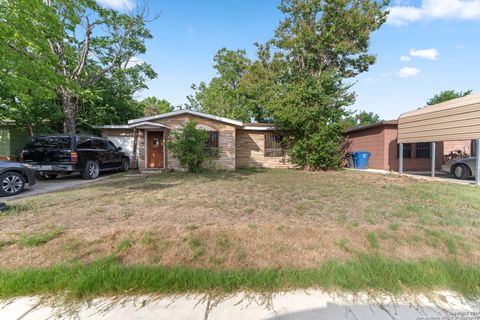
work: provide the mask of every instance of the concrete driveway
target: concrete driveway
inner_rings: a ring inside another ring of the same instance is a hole
[[[37,183],[31,187],[27,187],[23,192],[17,195],[8,197],[0,197],[0,202],[34,196],[47,193],[68,189],[79,187],[103,180],[111,176],[111,173],[104,173],[98,178],[94,180],[85,180],[81,178],[80,174],[74,174],[66,176],[61,176],[56,179],[50,180],[37,180]]]

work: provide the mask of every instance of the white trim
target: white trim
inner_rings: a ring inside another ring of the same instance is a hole
[[[243,126],[243,122],[226,118],[216,116],[196,111],[190,110],[178,110],[162,114],[151,116],[128,120],[128,124],[133,124],[138,122],[142,122],[150,120],[155,120],[169,117],[184,114],[189,114],[226,123],[232,124],[238,126]]]
[[[142,129],[153,128],[163,128],[170,129],[170,127],[159,123],[144,121],[142,122],[133,124],[121,125],[113,125],[95,126],[95,128],[108,129],[127,129],[138,128]]]
[[[273,126],[271,127],[263,127],[249,126],[245,126],[241,128],[244,130],[249,130],[264,131],[268,131],[277,130],[277,128]]]
[[[131,126],[127,125],[105,125],[101,126],[94,126],[94,128],[103,129],[128,129],[132,128]]]
[[[164,169],[165,170],[166,170],[168,166],[167,167],[166,158],[166,133],[164,130],[163,135],[163,154],[164,162],[163,160],[164,167],[163,165]]]
[[[145,130],[144,139],[144,151],[145,155],[144,159],[145,165],[144,163],[145,169],[148,169],[148,160],[147,156],[148,156],[147,150],[148,146],[148,130]]]

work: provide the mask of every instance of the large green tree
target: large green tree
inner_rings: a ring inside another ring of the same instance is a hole
[[[270,42],[276,53],[271,62],[281,66],[275,85],[275,89],[268,106],[269,112],[279,127],[289,130],[291,137],[289,153],[294,163],[309,169],[328,169],[338,167],[341,161],[341,147],[343,143],[343,119],[347,114],[345,107],[354,103],[354,94],[351,90],[350,79],[367,70],[375,61],[375,56],[368,52],[371,33],[378,29],[385,21],[387,13],[384,9],[388,1],[352,0],[283,0],[279,7],[285,17],[276,30],[274,38]]]
[[[373,112],[362,111],[357,113],[356,113],[346,117],[345,122],[345,128],[350,128],[360,126],[364,126],[376,123],[382,121],[379,115]]]
[[[229,118],[245,121],[249,121],[250,118],[256,116],[250,107],[241,86],[242,77],[247,73],[252,62],[247,58],[245,50],[238,50],[234,51],[221,48],[214,57],[214,64],[217,74],[209,83],[202,82],[198,85],[191,85],[194,91],[194,95],[188,97],[189,102],[187,108],[196,110],[207,113]]]
[[[447,101],[466,96],[471,94],[473,90],[459,91],[458,92],[454,90],[445,90],[435,95],[427,101],[427,105],[432,105]]]
[[[138,64],[133,68],[129,68],[130,61],[146,51],[144,42],[152,37],[146,26],[148,20],[146,7],[139,7],[128,13],[122,13],[102,7],[93,0],[0,0],[1,9],[0,20],[2,26],[9,34],[0,38],[6,45],[8,56],[0,61],[1,65],[15,64],[19,61],[24,62],[29,59],[37,61],[31,70],[18,67],[12,72],[5,73],[2,82],[10,93],[28,109],[32,105],[28,103],[29,94],[26,81],[20,82],[21,86],[12,89],[10,84],[20,77],[36,83],[33,88],[42,88],[49,99],[54,92],[63,112],[64,132],[76,133],[80,104],[86,105],[82,99],[94,100],[92,94],[100,92],[95,86],[108,78],[113,80],[120,74],[136,81],[143,81],[156,76],[150,65],[144,62]],[[12,22],[14,29],[5,25]],[[43,65],[44,79],[40,72]],[[11,35],[20,37],[19,41]],[[105,98],[100,94],[96,98]],[[29,76],[34,72],[34,77]]]
[[[47,41],[38,41],[39,38],[46,39],[60,39],[59,24],[57,17],[42,1],[18,0],[14,1],[0,0],[0,119],[11,119],[16,121],[19,126],[28,127],[31,134],[43,131],[64,118],[60,110],[57,92],[57,88],[65,83],[52,66],[58,64],[58,57],[51,51]]]
[[[164,99],[160,99],[155,97],[147,97],[140,102],[140,107],[142,108],[144,116],[150,116],[173,111],[174,109],[173,105],[168,101]]]

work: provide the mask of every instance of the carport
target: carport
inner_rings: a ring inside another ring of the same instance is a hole
[[[436,142],[461,140],[471,139],[476,141],[476,164],[475,181],[478,186],[480,183],[480,94],[475,94],[426,107],[402,114],[399,118],[398,123],[399,167],[399,173],[403,174],[403,152],[405,143],[431,143],[432,164],[431,171],[431,175],[435,177],[435,158]]]

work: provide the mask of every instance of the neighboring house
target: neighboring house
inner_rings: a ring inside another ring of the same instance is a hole
[[[350,152],[363,151],[370,152],[369,168],[386,170],[391,171],[398,171],[399,164],[398,157],[397,132],[398,125],[397,120],[389,120],[365,126],[349,129],[346,133],[347,140],[346,151]],[[431,143],[409,143],[404,145],[404,171],[427,171],[431,170]],[[436,168],[440,170],[444,157],[459,150],[467,154],[471,154],[472,144],[472,140],[461,140],[457,141],[436,142]]]
[[[280,168],[294,167],[289,161],[280,145],[276,129],[272,124],[248,123],[189,110],[178,110],[172,112],[130,120],[127,125],[108,125],[102,126],[102,136],[109,139],[129,153],[132,159],[138,159],[138,166],[141,171],[147,169],[180,169],[180,164],[167,149],[167,143],[171,131],[180,129],[190,120],[194,120],[198,123],[197,127],[208,130],[209,138],[206,147],[218,149],[218,157],[209,161],[205,165],[223,169],[233,169],[243,167],[257,167]],[[136,157],[132,155],[137,138]]]
[[[28,139],[29,135],[27,130],[16,126],[15,121],[11,120],[4,120],[0,122],[0,160],[17,160],[26,140]]]

